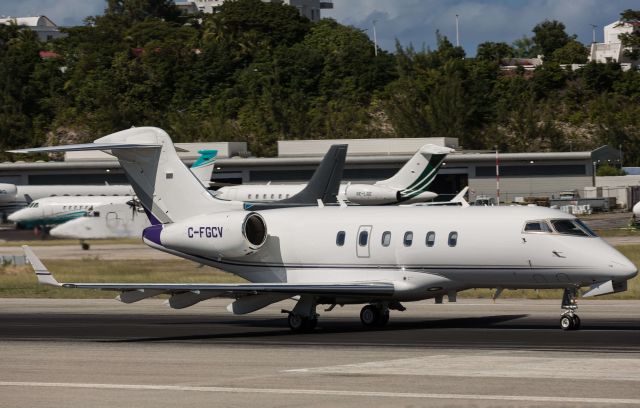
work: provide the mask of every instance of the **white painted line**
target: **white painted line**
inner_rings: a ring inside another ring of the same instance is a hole
[[[37,387],[60,388],[91,389],[143,391],[171,391],[194,392],[253,394],[304,395],[327,396],[399,398],[426,399],[471,400],[540,402],[559,403],[608,404],[621,404],[640,405],[640,399],[610,398],[563,397],[505,395],[444,394],[360,391],[309,389],[246,388],[238,387],[190,386],[138,384],[111,384],[89,383],[60,383],[38,382],[18,382],[0,381],[0,387]]]

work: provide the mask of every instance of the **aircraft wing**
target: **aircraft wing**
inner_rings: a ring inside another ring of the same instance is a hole
[[[172,307],[179,308],[186,307],[203,300],[214,297],[235,298],[246,296],[264,294],[288,295],[283,298],[305,294],[324,296],[359,297],[387,297],[394,294],[394,285],[390,282],[359,282],[330,284],[324,283],[246,283],[232,284],[190,283],[186,284],[178,283],[62,283],[58,282],[35,254],[30,247],[25,245],[23,248],[27,259],[33,268],[39,283],[66,288],[93,289],[115,291],[122,292],[119,299],[125,303],[130,303],[162,294],[171,294],[172,298],[169,302]]]

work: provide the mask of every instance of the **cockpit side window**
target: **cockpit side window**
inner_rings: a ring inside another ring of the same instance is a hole
[[[556,219],[551,221],[551,223],[556,232],[560,234],[566,235],[581,236],[586,237],[590,236],[586,231],[581,228],[579,224],[570,219]]]
[[[591,229],[582,221],[579,219],[575,219],[574,222],[575,222],[589,235],[593,237],[597,237],[598,235]]]
[[[527,221],[524,228],[524,232],[533,233],[551,233],[552,231],[547,222],[542,220],[537,220],[535,221]]]

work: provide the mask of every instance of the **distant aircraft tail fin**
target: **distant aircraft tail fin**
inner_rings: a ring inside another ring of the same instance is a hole
[[[348,146],[347,144],[339,144],[331,146],[318,166],[305,188],[290,198],[268,203],[246,203],[245,208],[254,210],[295,206],[300,205],[317,205],[319,200],[323,203],[337,203],[340,186],[342,179]]]
[[[206,186],[210,182],[215,163],[215,159],[217,155],[218,151],[216,150],[209,150],[206,149],[197,151],[200,155],[198,159],[193,164],[190,169],[193,174]]]
[[[16,150],[15,153],[56,152],[65,151],[94,150],[104,150],[117,157],[138,198],[150,217],[152,224],[175,222],[198,214],[225,211],[242,208],[240,203],[223,201],[214,198],[196,177],[180,160],[168,134],[161,129],[152,127],[140,127],[120,131],[95,140],[94,143]]]
[[[399,201],[404,201],[412,198],[426,191],[429,186],[436,176],[446,156],[455,150],[449,148],[430,144],[426,144],[419,149],[414,155],[395,175],[388,179],[379,181],[374,184],[380,185],[399,190]]]

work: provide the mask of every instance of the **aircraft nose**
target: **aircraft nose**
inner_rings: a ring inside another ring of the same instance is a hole
[[[638,271],[637,267],[627,258],[621,254],[621,255],[612,261],[614,272],[616,276],[625,280],[631,279],[637,275]]]
[[[22,211],[20,210],[10,214],[7,218],[8,220],[12,222],[18,222],[22,220]]]

